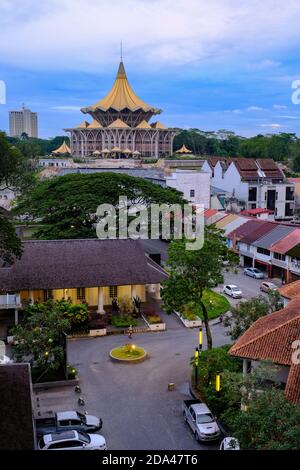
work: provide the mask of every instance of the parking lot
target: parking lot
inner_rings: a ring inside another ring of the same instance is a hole
[[[236,275],[233,271],[224,272],[224,284],[218,286],[215,290],[218,292],[222,293],[223,285],[228,284],[234,284],[238,286],[242,290],[243,294],[243,299],[249,299],[261,295],[265,296],[266,294],[260,291],[260,286],[263,281],[268,281],[273,283],[279,287],[282,285],[281,279],[273,279],[269,278],[261,279],[255,279],[251,277],[244,275],[243,268],[238,268],[238,272]],[[233,299],[228,297],[230,302],[235,306],[241,299]]]
[[[189,428],[183,421],[182,410],[183,400],[189,398],[190,359],[197,344],[198,331],[185,329],[175,318],[170,318],[168,331],[159,333],[134,334],[133,342],[147,349],[149,357],[145,362],[137,364],[120,364],[110,361],[109,352],[113,347],[126,343],[127,336],[115,335],[94,339],[70,340],[68,348],[69,360],[78,370],[85,406],[80,408],[77,403],[78,397],[73,388],[50,390],[38,393],[40,411],[71,409],[85,410],[103,419],[103,428],[100,432],[107,440],[108,450],[134,450],[138,449],[149,450],[179,450],[214,449],[219,448],[217,444],[200,444],[196,442]],[[216,346],[229,342],[222,326],[216,325],[212,327]],[[175,382],[175,391],[168,391],[168,382]]]
[[[68,361],[78,369],[82,392],[80,396],[84,397],[85,405],[81,408],[77,402],[79,395],[75,393],[74,388],[57,389],[37,392],[39,406],[36,410],[42,412],[75,409],[88,412],[103,419],[103,428],[100,432],[106,438],[108,449],[133,450],[176,450],[217,449],[219,444],[200,444],[196,442],[188,426],[184,423],[182,415],[182,404],[184,399],[190,398],[189,383],[191,369],[189,362],[198,341],[198,330],[184,328],[177,317],[164,315],[168,330],[164,332],[137,334],[133,335],[132,342],[145,348],[149,356],[145,362],[137,364],[120,364],[110,361],[109,352],[112,348],[127,343],[128,337],[121,335],[113,335],[101,338],[70,340],[68,344]],[[251,298],[261,294],[259,288],[262,280],[257,280],[244,275],[240,268],[237,275],[231,272],[225,272],[225,283],[235,284],[242,289],[245,298]],[[214,346],[219,346],[230,342],[223,325],[215,323],[212,327]],[[168,391],[169,382],[175,383],[175,391]],[[233,305],[239,300],[228,298]],[[276,285],[281,285],[281,281],[275,280]],[[223,284],[215,289],[220,292]]]

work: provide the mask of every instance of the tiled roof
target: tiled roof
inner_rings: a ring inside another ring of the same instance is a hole
[[[272,230],[273,230],[276,225],[277,224],[272,222],[266,221],[259,221],[259,225],[252,231],[243,237],[240,238],[240,241],[243,243],[251,244]]]
[[[215,224],[217,228],[222,229],[227,225],[239,217],[235,214],[229,214],[217,222]]]
[[[247,219],[249,220],[243,225],[234,230],[227,235],[227,237],[232,239],[234,238],[238,240],[248,235],[258,228],[263,222],[263,221],[256,219],[251,220]]]
[[[286,237],[289,234],[295,230],[295,227],[293,227],[282,225],[274,225],[272,230],[267,233],[255,241],[254,240],[253,245],[262,248],[269,249],[269,251],[272,247],[272,245]]]
[[[298,280],[293,282],[292,282],[281,287],[277,289],[280,295],[287,298],[292,300],[293,299],[296,297],[300,296],[300,280]]]
[[[227,169],[231,163],[234,163],[242,179],[247,180],[255,179],[265,177],[265,178],[280,179],[284,179],[284,174],[275,162],[271,159],[255,159],[239,157],[237,158],[211,157],[207,160],[212,169],[214,168],[219,161],[223,168],[223,169]]]
[[[296,246],[300,244],[300,228],[297,228],[282,239],[280,240],[276,243],[272,245],[272,247],[271,251],[276,252],[281,254],[285,254],[287,253]]]
[[[23,241],[23,253],[21,259],[17,260],[11,267],[0,267],[0,285],[2,290],[15,292],[20,290],[53,289],[88,287],[160,283],[168,276],[159,265],[155,268],[149,261],[145,254],[139,241],[130,239],[115,239],[111,240],[87,239],[82,240],[78,240],[28,241]]]
[[[229,354],[246,359],[257,360],[268,360],[280,365],[290,366],[289,374],[285,392],[288,399],[296,403],[300,403],[300,365],[294,365],[292,361],[292,355],[295,351],[292,346],[294,341],[299,340],[300,324],[300,305],[298,299],[294,299],[283,309],[279,311],[260,318],[243,334],[231,348]]]
[[[254,209],[250,209],[241,211],[241,214],[244,215],[257,215],[266,213],[269,214],[273,214],[271,213],[275,212],[268,209],[260,208],[256,208]]]

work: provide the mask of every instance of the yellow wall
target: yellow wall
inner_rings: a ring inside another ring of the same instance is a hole
[[[96,306],[98,303],[98,287],[91,288],[86,288],[86,300],[89,306]],[[131,286],[118,286],[118,298],[126,296],[131,298]],[[136,295],[144,302],[146,299],[146,285],[136,285]],[[66,298],[70,297],[73,303],[80,303],[80,300],[77,300],[77,289],[66,289]],[[109,287],[103,287],[103,301],[104,305],[111,305],[111,299],[109,296]],[[63,299],[65,293],[64,289],[54,289],[52,293],[54,300],[59,300]],[[44,295],[43,290],[33,290],[34,297],[34,301],[44,301]],[[21,291],[21,301],[28,300],[30,297],[30,291]]]

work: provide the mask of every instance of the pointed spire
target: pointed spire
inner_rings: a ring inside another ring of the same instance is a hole
[[[123,78],[127,79],[127,78],[124,65],[122,61],[121,61],[119,65],[118,71],[117,74],[117,79],[119,78]]]

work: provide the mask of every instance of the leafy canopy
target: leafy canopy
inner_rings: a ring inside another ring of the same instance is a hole
[[[44,227],[35,234],[39,238],[57,239],[68,238],[95,238],[95,225],[99,219],[96,213],[97,207],[104,203],[113,205],[118,211],[119,197],[126,196],[130,203],[143,204],[148,207],[151,203],[164,204],[178,204],[182,205],[184,201],[180,193],[170,188],[165,188],[144,179],[116,173],[105,172],[90,174],[72,174],[54,178],[39,182],[31,193],[20,199],[17,208],[17,213],[26,214],[33,218],[41,218]]]

